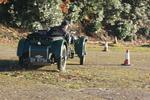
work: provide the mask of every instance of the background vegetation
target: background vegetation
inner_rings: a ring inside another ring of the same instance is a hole
[[[140,36],[144,36],[145,38],[150,39],[150,1],[148,0],[20,0],[0,0],[0,22],[4,24],[6,24],[13,27],[17,27],[30,30],[30,31],[36,29],[45,29],[52,26],[58,25],[65,19],[69,20],[72,25],[77,24],[75,25],[80,25],[81,28],[83,32],[90,36],[99,36],[102,34],[102,30],[106,32],[108,35],[112,36],[116,36],[120,39],[126,40],[130,40],[135,39]]]

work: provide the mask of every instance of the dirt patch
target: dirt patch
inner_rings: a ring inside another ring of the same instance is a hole
[[[80,92],[88,94],[97,96],[101,96],[103,98],[107,100],[149,100],[150,98],[150,91],[147,90],[143,91],[145,90],[135,89],[104,89],[106,88],[93,89],[89,88],[91,89],[84,89],[80,91]]]
[[[34,100],[49,100],[53,98],[53,100],[73,100],[89,100],[93,99],[98,100],[100,99],[101,100],[101,98],[79,92],[72,90],[67,90],[63,88],[54,86],[55,85],[45,84],[41,84],[41,83],[29,80],[19,79],[14,78],[6,76],[2,76],[1,74],[0,78],[1,82],[0,83],[0,88],[1,88],[0,92],[0,96],[2,100]]]

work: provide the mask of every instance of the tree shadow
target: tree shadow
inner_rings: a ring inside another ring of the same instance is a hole
[[[119,64],[86,64],[84,65],[91,66],[106,66],[104,67],[109,66],[113,67],[114,66],[119,67],[123,65]]]
[[[15,60],[0,60],[0,69],[1,73],[3,71],[10,71],[19,70],[19,66],[17,65],[17,61]]]
[[[78,63],[67,63],[67,65],[81,65]]]
[[[38,69],[37,71],[44,72],[48,72],[57,73],[61,71],[58,70],[51,70],[53,69],[49,70],[43,69]]]
[[[11,72],[16,71],[35,71],[46,72],[50,72],[55,73],[60,72],[56,69],[57,70],[50,69],[41,68],[45,66],[43,65],[36,65],[28,67],[29,68],[22,67],[18,65],[18,61],[16,60],[2,59],[4,60],[0,59],[0,72],[9,72],[13,71]],[[77,64],[77,66],[81,64],[77,63],[67,63],[67,65],[68,65],[76,66]]]
[[[4,72],[15,71],[29,71],[36,70],[44,66],[40,65],[37,65],[39,66],[35,65],[37,66],[31,66],[27,68],[22,67],[18,65],[18,61],[16,60],[1,60],[0,58],[0,72]],[[52,70],[44,70],[44,71],[51,72],[56,72],[58,71]],[[40,70],[37,71],[43,71],[42,69]]]
[[[142,45],[141,47],[150,47],[150,44],[144,44],[146,45]]]

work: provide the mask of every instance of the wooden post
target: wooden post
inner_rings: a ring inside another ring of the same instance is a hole
[[[114,44],[118,44],[118,41],[116,35],[114,38]]]
[[[107,52],[108,50],[108,42],[106,41],[105,40],[104,49],[103,51]]]

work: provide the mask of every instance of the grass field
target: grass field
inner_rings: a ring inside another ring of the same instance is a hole
[[[16,67],[17,61],[16,63],[17,58],[15,55],[15,48],[11,49],[13,48],[5,47],[8,49],[2,53],[1,53],[0,68],[5,70],[1,70],[0,76],[0,80],[7,79],[7,78],[15,80],[25,80],[48,85],[50,84],[61,88],[77,90],[92,88],[113,89],[117,88],[126,89],[133,89],[137,90],[138,89],[146,91],[150,91],[150,48],[146,47],[132,47],[134,46],[125,47],[121,45],[117,46],[112,46],[110,47],[108,52],[103,52],[103,47],[98,45],[99,44],[94,45],[88,44],[87,47],[87,53],[85,65],[79,65],[79,58],[71,59],[67,62],[67,69],[66,73],[62,73],[58,72],[55,65],[49,66],[45,66],[37,69],[35,68],[30,69],[26,70],[22,69],[21,70]],[[124,57],[126,49],[130,49],[131,59],[131,66],[124,66],[120,65],[124,62]],[[6,68],[1,68],[4,67]]]

